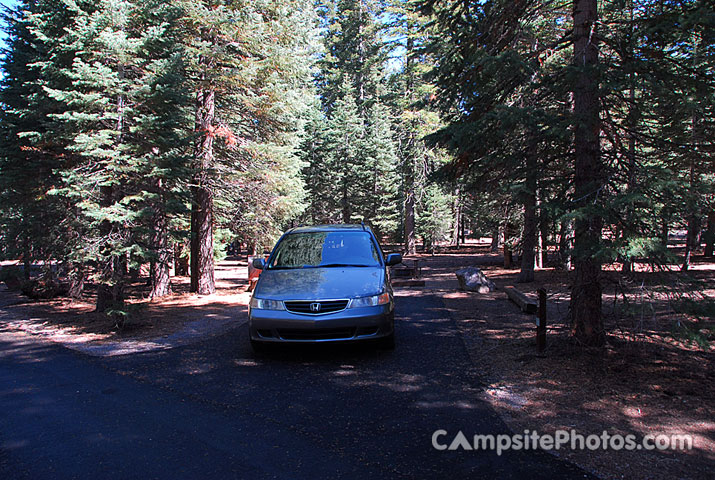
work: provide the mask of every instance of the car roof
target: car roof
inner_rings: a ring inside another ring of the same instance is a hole
[[[299,233],[322,232],[349,231],[364,231],[371,232],[370,227],[360,224],[321,224],[323,225],[304,226],[294,227],[285,233]]]

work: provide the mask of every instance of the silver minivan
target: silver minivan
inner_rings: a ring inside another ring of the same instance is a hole
[[[291,343],[375,341],[385,348],[395,348],[393,293],[387,267],[401,263],[401,254],[390,254],[385,258],[374,234],[368,226],[343,224],[300,227],[289,230],[278,241],[267,261],[260,259],[253,260],[253,266],[262,270],[249,304],[249,336],[254,350],[259,350],[269,344]]]

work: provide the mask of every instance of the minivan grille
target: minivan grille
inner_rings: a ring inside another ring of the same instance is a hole
[[[285,301],[284,303],[287,310],[294,313],[317,315],[337,312],[343,310],[347,307],[349,300],[327,300],[323,301]]]
[[[331,329],[278,329],[277,332],[280,337],[286,340],[327,340],[350,339],[355,336],[356,328],[333,328]]]

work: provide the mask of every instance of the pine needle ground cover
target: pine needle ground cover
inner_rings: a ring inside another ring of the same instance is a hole
[[[656,279],[647,279],[647,274],[635,275],[625,294],[620,272],[605,272],[609,283],[604,292],[605,322],[609,332],[605,349],[586,349],[573,343],[567,318],[569,273],[551,268],[537,270],[534,284],[516,284],[519,268],[504,269],[501,255],[489,253],[487,244],[480,247],[470,246],[432,255],[418,255],[428,290],[438,292],[459,328],[473,362],[481,372],[483,397],[497,409],[514,432],[529,430],[547,433],[560,429],[573,429],[586,434],[603,432],[642,435],[679,432],[694,435],[695,448],[689,452],[580,451],[560,450],[557,454],[605,478],[657,479],[676,478],[706,478],[715,456],[715,444],[712,438],[715,414],[715,396],[712,330],[713,317],[702,311],[703,300],[696,302],[701,307],[688,309],[686,299],[715,294],[714,263],[699,259],[688,277],[697,290],[679,292],[680,299],[673,298],[673,288],[647,289],[648,284],[675,285],[680,274],[662,274]],[[534,316],[525,314],[509,301],[501,287],[513,285],[530,295],[544,287],[548,293],[548,312],[547,348],[543,356],[537,353]],[[455,271],[466,266],[478,266],[499,286],[497,291],[485,294],[459,291]],[[683,334],[685,328],[710,341],[698,340],[694,334]],[[421,289],[414,289],[401,295],[421,295]],[[624,305],[623,294],[631,301],[627,309]]]

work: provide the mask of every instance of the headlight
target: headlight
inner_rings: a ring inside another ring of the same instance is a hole
[[[376,306],[388,304],[390,301],[390,296],[387,292],[382,294],[373,296],[356,298],[352,299],[350,304],[350,308],[354,308]]]
[[[286,310],[282,301],[274,300],[264,299],[253,297],[250,302],[250,306],[251,308],[267,310]]]

